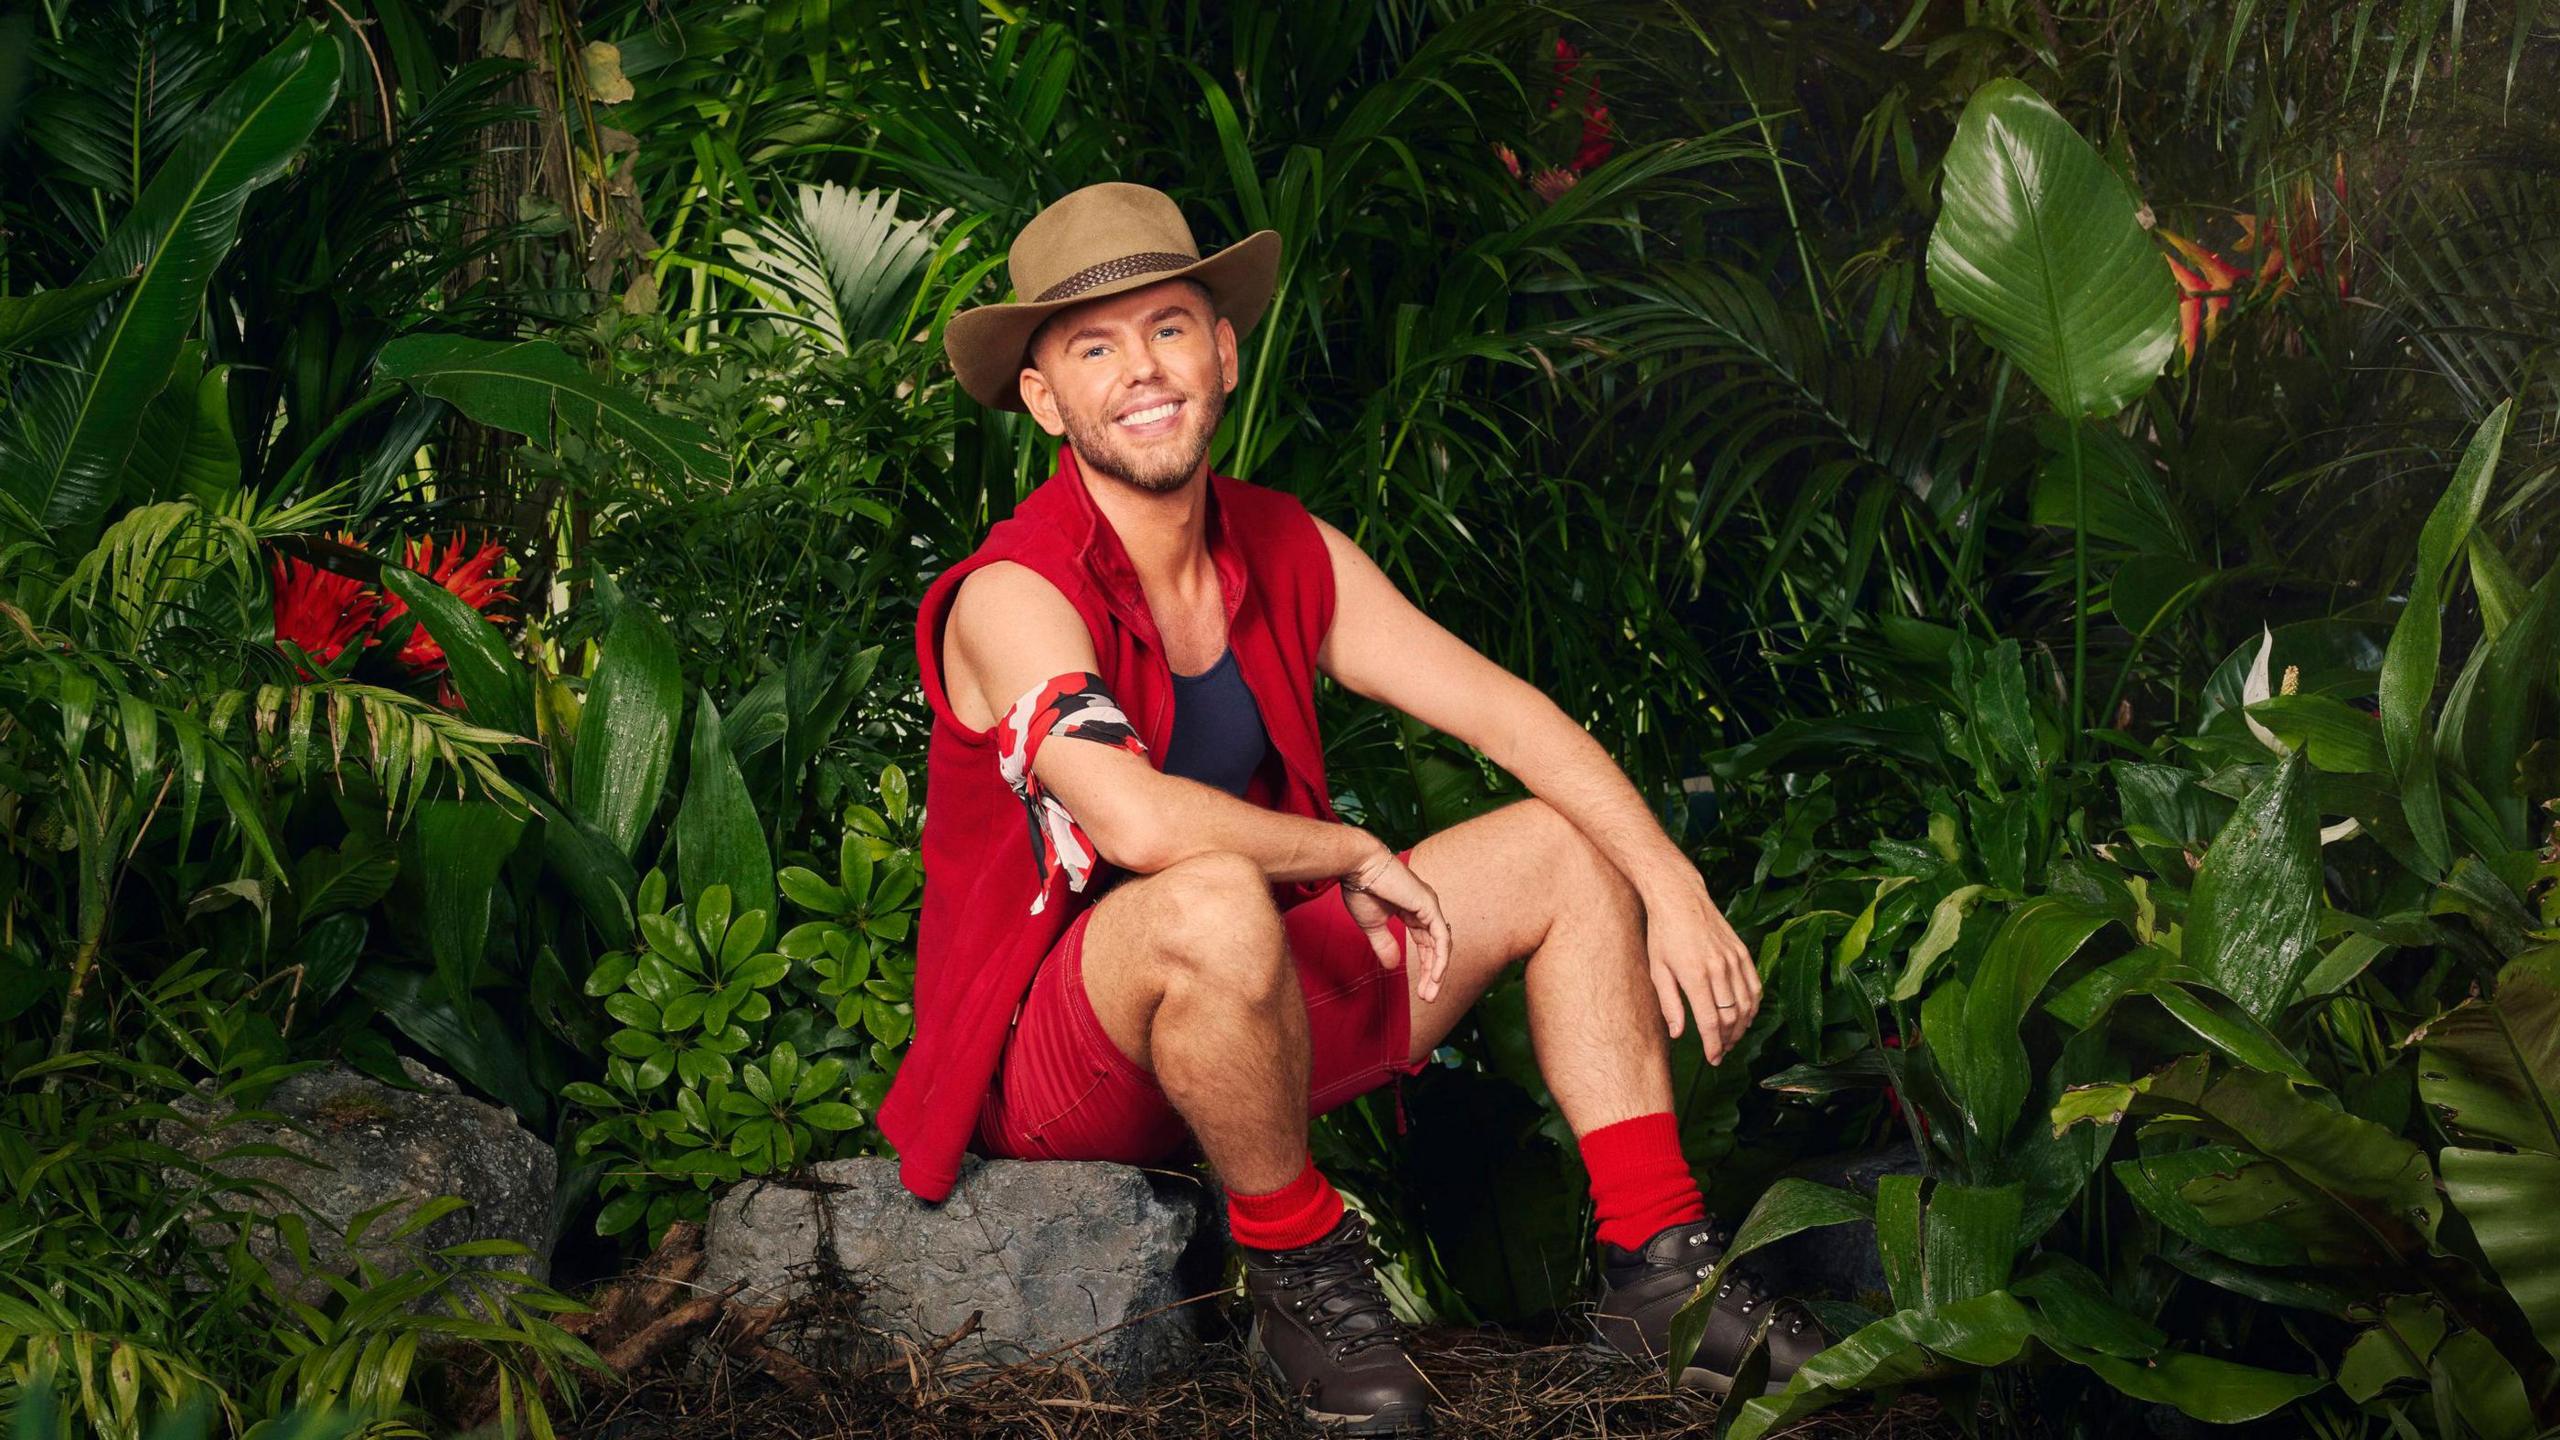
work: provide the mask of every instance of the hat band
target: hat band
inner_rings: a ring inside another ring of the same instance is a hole
[[[1074,273],[1039,294],[1034,303],[1045,303],[1067,298],[1104,284],[1139,274],[1181,269],[1199,263],[1200,256],[1169,252],[1143,252],[1100,263]]]

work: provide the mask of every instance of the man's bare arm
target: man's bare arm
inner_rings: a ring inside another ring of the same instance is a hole
[[[1665,833],[1651,810],[1607,752],[1544,693],[1486,657],[1414,606],[1366,553],[1338,528],[1317,519],[1332,559],[1336,585],[1335,618],[1317,658],[1319,667],[1353,692],[1377,700],[1475,747],[1575,825],[1639,892],[1647,912],[1654,981],[1670,1035],[1681,1033],[1680,995],[1688,995],[1710,1061],[1718,1061],[1756,1011],[1760,984],[1751,956],[1707,894],[1702,874]]]
[[[1196,854],[1224,850],[1247,855],[1276,883],[1318,880],[1359,873],[1392,853],[1380,840],[1352,826],[1295,816],[1251,804],[1212,786],[1159,772],[1147,758],[1110,745],[1043,743],[1033,762],[1033,773],[1076,819],[1103,858],[1126,870],[1152,873]],[[1098,670],[1098,659],[1081,616],[1047,579],[1014,562],[995,562],[967,576],[958,587],[945,633],[947,688],[959,699],[973,694],[990,724],[1024,692],[1063,673]]]

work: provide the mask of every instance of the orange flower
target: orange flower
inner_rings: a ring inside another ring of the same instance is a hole
[[[490,575],[490,571],[506,556],[502,546],[492,541],[466,556],[468,533],[454,537],[440,561],[434,539],[423,537],[410,541],[403,562],[486,615],[494,603],[515,598],[508,591],[516,577]],[[413,626],[397,655],[402,664],[422,674],[445,666],[447,655],[423,624]],[[387,595],[377,631],[385,629],[407,611],[406,604],[396,595]]]
[[[274,628],[279,642],[290,640],[323,666],[333,663],[352,642],[363,648],[377,644],[380,600],[361,580],[278,554],[271,556]],[[299,677],[308,682],[319,677],[296,661]],[[336,537],[353,545],[352,536]]]

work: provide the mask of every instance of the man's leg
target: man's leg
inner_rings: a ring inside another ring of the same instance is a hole
[[[1096,1018],[1120,1051],[1151,1072],[1190,1127],[1222,1183],[1248,1192],[1272,1189],[1295,1177],[1305,1149],[1309,1052],[1305,1002],[1291,971],[1282,922],[1259,870],[1242,855],[1220,851],[1121,881],[1096,904],[1083,943],[1083,981]]]
[[[1667,1039],[1648,972],[1642,904],[1630,882],[1560,812],[1532,797],[1447,828],[1416,845],[1410,867],[1438,894],[1456,941],[1438,1001],[1425,1003],[1408,980],[1411,1058],[1420,1058],[1441,1043],[1459,1018],[1512,963],[1525,960],[1529,1027],[1542,1075],[1577,1138],[1591,1178],[1601,1237],[1630,1249],[1667,1225],[1704,1216],[1703,1201],[1680,1153],[1671,1105]]]

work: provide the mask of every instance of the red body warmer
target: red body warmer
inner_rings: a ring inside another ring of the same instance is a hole
[[[1107,861],[1098,860],[1085,892],[1070,892],[1064,871],[1052,877],[1046,905],[1032,913],[1041,886],[1022,803],[1002,777],[989,731],[969,729],[953,712],[944,686],[939,641],[958,583],[971,570],[998,559],[1020,563],[1049,579],[1081,614],[1091,635],[1101,676],[1160,768],[1172,721],[1173,675],[1135,569],[1118,536],[1085,487],[1071,447],[1061,444],[1055,469],[975,550],[932,580],[920,605],[916,644],[923,689],[934,718],[928,749],[922,853],[925,881],[919,927],[914,1040],[876,1119],[900,1155],[902,1184],[927,1202],[945,1199],[956,1179],[1015,1007],[1049,948],[1101,888]],[[1316,658],[1334,612],[1331,559],[1313,520],[1294,495],[1211,472],[1207,541],[1225,595],[1230,645],[1272,742],[1242,798],[1266,808],[1334,822],[1315,712]],[[1312,896],[1323,883],[1274,884],[1274,902],[1284,907]]]

